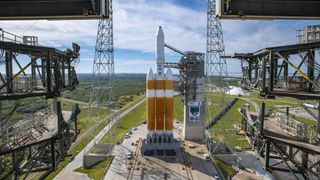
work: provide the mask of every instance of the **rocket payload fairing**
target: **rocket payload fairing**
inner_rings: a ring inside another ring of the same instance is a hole
[[[173,136],[173,75],[171,69],[168,69],[165,74],[164,67],[165,62],[164,55],[164,35],[161,27],[159,27],[156,40],[156,58],[157,70],[155,75],[152,69],[149,70],[146,80],[147,80],[146,86],[147,96],[147,125],[148,135],[147,139],[151,142],[170,142]]]
[[[157,75],[162,76],[164,75],[164,65],[165,61],[164,56],[164,34],[162,30],[161,26],[160,26],[157,33],[156,40],[156,57],[157,71]]]

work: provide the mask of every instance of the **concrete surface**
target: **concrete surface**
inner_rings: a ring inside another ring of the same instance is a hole
[[[86,167],[90,167],[98,163],[103,161],[104,160],[109,156],[111,155],[112,150],[114,146],[115,145],[109,144],[95,144],[89,152],[84,154],[83,161],[83,167],[88,168]]]
[[[134,131],[130,138],[125,139],[121,145],[117,145],[114,149],[114,153],[115,157],[104,178],[106,180],[142,179],[177,179],[181,180],[186,179],[200,179],[198,180],[214,179],[213,176],[218,173],[211,161],[205,161],[203,153],[208,153],[204,145],[193,143],[196,148],[191,149],[187,147],[189,142],[185,142],[184,151],[175,157],[149,157],[141,156],[137,142],[138,138],[145,138],[147,133],[145,124],[142,125],[138,126],[136,131]],[[182,130],[181,126],[184,124],[174,122],[174,138],[182,138]],[[134,157],[131,161],[126,158],[128,151],[134,152]],[[183,157],[183,152],[187,156]],[[133,142],[136,145],[132,145]]]
[[[259,159],[258,159],[253,151],[243,151],[245,152],[236,153],[238,160],[239,165],[246,168],[251,170],[255,176],[253,177],[257,177],[254,179],[259,179],[261,178],[267,180],[272,180],[274,179],[272,175],[268,172],[263,169],[263,165]],[[248,176],[251,177],[252,175]]]
[[[261,112],[260,111],[260,108],[258,104],[253,101],[249,98],[240,97],[238,98],[248,102],[252,105],[253,105],[254,108],[257,113]]]

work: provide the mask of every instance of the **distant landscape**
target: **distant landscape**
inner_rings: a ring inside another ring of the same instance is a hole
[[[115,74],[114,81],[114,86],[115,100],[117,100],[122,96],[124,96],[139,95],[145,91],[145,80],[146,74]],[[75,91],[67,92],[63,93],[63,97],[70,99],[86,102],[89,102],[90,96],[91,84],[92,74],[78,74],[79,85],[77,89]]]

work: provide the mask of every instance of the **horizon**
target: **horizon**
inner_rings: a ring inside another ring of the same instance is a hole
[[[166,43],[171,45],[180,50],[185,51],[195,51],[205,53],[206,48],[207,18],[207,5],[206,1],[199,1],[187,0],[185,1],[173,0],[158,1],[154,0],[118,0],[113,3],[114,33],[114,55],[115,73],[147,73],[150,67],[155,68],[155,43],[156,35],[159,25],[163,28]],[[38,36],[40,44],[60,49],[70,48],[72,42],[78,43],[81,47],[80,56],[80,63],[76,66],[77,73],[92,73],[95,46],[98,20],[55,21],[33,20],[28,21],[2,21],[0,28],[17,35],[33,35]],[[221,20],[222,25],[226,54],[253,52],[263,48],[283,45],[296,44],[296,30],[308,25],[320,24],[320,20],[246,20],[242,21],[234,20]],[[241,74],[240,61],[226,58],[229,74]],[[165,58],[167,62],[176,62],[182,57],[169,50],[165,50]],[[0,67],[1,72],[4,67]]]

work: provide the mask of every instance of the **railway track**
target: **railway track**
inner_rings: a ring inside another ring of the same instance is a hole
[[[188,179],[191,180],[193,180],[193,178],[191,164],[185,152],[185,150],[183,146],[182,147],[181,145],[183,145],[183,142],[180,142],[181,155],[182,157],[182,163],[184,164]]]
[[[138,160],[140,152],[141,143],[141,139],[140,138],[137,146],[135,150],[133,162],[132,166],[129,171],[127,179],[130,180],[132,180],[134,175],[134,172],[138,163]]]

